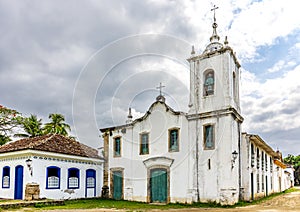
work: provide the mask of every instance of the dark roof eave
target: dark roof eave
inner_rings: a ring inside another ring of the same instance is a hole
[[[250,136],[250,140],[254,141],[254,143],[258,146],[262,148],[269,154],[274,157],[278,156],[277,155],[277,153],[268,145],[267,145],[259,135],[255,135],[251,134],[248,136]]]
[[[49,151],[47,152],[54,153],[65,155],[74,156],[86,158],[95,159],[103,160],[104,162],[104,158],[100,156],[97,157],[85,155],[84,157],[84,155],[70,154],[63,153],[61,152]],[[41,152],[46,152],[46,151],[38,149],[32,148],[26,148],[22,149],[10,150],[4,152],[0,152],[0,154],[10,153],[15,152],[17,152],[29,150]]]

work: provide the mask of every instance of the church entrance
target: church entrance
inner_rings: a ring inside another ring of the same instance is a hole
[[[152,171],[151,169],[150,184],[150,188],[151,202],[167,202],[168,189],[167,177],[167,170],[165,169],[153,169]]]
[[[112,178],[113,182],[113,199],[119,200],[122,199],[123,195],[123,176],[122,171],[113,171],[113,180]]]

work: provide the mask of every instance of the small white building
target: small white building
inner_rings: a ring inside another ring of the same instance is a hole
[[[220,38],[217,34],[217,24],[214,18],[212,35],[209,43],[203,52],[196,53],[193,46],[190,56],[187,60],[190,66],[190,80],[189,111],[185,112],[175,111],[167,105],[164,96],[159,95],[143,117],[133,120],[130,110],[126,124],[99,129],[103,133],[104,145],[104,190],[109,192],[102,192],[111,198],[149,202],[180,202],[184,203],[199,202],[214,202],[226,205],[232,205],[243,199],[248,200],[284,189],[276,184],[279,180],[275,167],[280,162],[275,162],[277,154],[256,135],[242,134],[241,125],[244,119],[241,115],[239,94],[240,66],[235,54],[225,37],[224,45],[219,42]],[[283,175],[283,166],[279,166],[279,171]]]
[[[59,135],[48,134],[43,136],[23,139],[0,146],[0,198],[15,199],[36,199],[40,198],[55,199],[66,199],[90,197],[96,197],[101,195],[101,191],[103,180],[103,159],[98,155],[98,151],[92,148],[82,144],[72,139]],[[35,187],[38,193],[31,194],[30,187]]]

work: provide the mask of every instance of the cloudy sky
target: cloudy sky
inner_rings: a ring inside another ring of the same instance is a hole
[[[99,136],[99,128],[125,123],[128,107],[132,107],[134,118],[141,116],[155,100],[158,93],[156,89],[160,82],[166,86],[163,91],[169,105],[176,110],[188,112],[189,72],[186,60],[190,55],[191,45],[195,45],[197,53],[201,53],[209,41],[212,31],[211,25],[213,20],[211,1],[184,0],[180,1],[148,0],[111,1],[91,0],[40,1],[36,0],[0,0],[0,104],[17,110],[26,116],[35,114],[47,122],[49,113],[62,113],[72,128],[72,134],[82,142],[96,148],[102,145]],[[260,135],[273,149],[282,151],[284,155],[290,154],[300,154],[300,81],[300,16],[294,0],[230,0],[226,1],[216,0],[212,2],[219,7],[216,13],[219,34],[222,42],[227,34],[229,43],[234,50],[241,64],[241,100],[242,114],[244,118],[243,131]]]

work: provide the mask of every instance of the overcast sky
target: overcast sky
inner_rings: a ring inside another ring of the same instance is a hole
[[[135,119],[145,113],[158,95],[156,88],[161,82],[166,86],[163,91],[169,105],[176,110],[187,112],[189,89],[189,72],[186,58],[190,57],[191,45],[195,45],[197,53],[202,53],[209,41],[212,31],[213,13],[209,10],[213,7],[210,1],[194,1],[134,0],[124,1],[74,0],[28,1],[0,0],[0,104],[19,111],[26,116],[35,114],[47,122],[49,113],[62,113],[72,128],[72,132],[81,142],[96,148],[102,146],[99,129],[125,123],[128,107],[132,107]],[[218,32],[222,43],[227,34],[230,47],[234,49],[241,65],[241,102],[242,114],[245,119],[242,127],[245,132],[259,135],[275,150],[279,149],[284,154],[300,154],[300,56],[300,15],[294,0],[281,1],[277,0],[230,0],[226,1],[216,0],[212,2],[219,7],[216,13]]]

